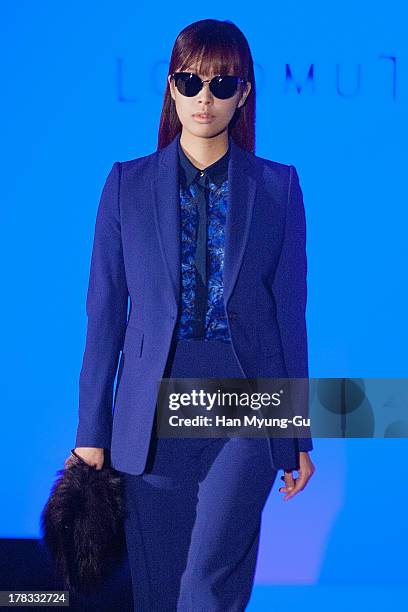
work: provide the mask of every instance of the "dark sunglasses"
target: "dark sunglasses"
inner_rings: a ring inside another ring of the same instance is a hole
[[[171,74],[171,78],[174,79],[176,88],[182,96],[192,97],[198,94],[201,90],[205,82],[209,82],[209,88],[211,92],[216,98],[223,99],[231,98],[236,93],[239,83],[246,83],[247,81],[236,76],[228,75],[216,75],[210,80],[203,80],[196,74],[189,72],[175,72]]]

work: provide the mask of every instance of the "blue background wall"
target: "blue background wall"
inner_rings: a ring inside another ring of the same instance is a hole
[[[2,491],[9,501],[0,504],[0,537],[38,537],[39,517],[55,475],[74,443],[77,420],[78,382],[86,331],[85,301],[95,216],[101,190],[111,164],[154,152],[170,52],[177,33],[190,22],[207,17],[232,20],[243,30],[250,43],[256,67],[258,93],[256,154],[297,167],[304,195],[308,227],[309,296],[308,319],[311,376],[398,377],[407,376],[407,218],[406,163],[408,78],[406,34],[407,12],[403,0],[386,2],[254,2],[248,7],[224,0],[221,11],[193,11],[192,2],[118,2],[16,2],[4,7],[1,24],[2,94],[0,98],[2,123],[1,176],[3,233],[1,242],[3,347],[2,356],[2,459],[9,472],[2,477]],[[407,440],[316,440],[311,455],[317,470],[308,487],[289,503],[283,503],[276,483],[265,509],[256,584],[376,587],[374,599],[378,604],[382,588],[407,586],[405,552],[407,544],[405,468]],[[258,589],[252,602],[260,607],[264,591]]]

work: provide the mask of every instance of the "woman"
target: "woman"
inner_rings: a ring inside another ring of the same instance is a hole
[[[256,565],[262,510],[280,468],[284,469],[285,486],[279,489],[288,500],[303,489],[315,469],[307,452],[313,448],[311,439],[191,438],[159,438],[154,427],[160,378],[307,377],[305,215],[296,167],[263,159],[254,154],[255,83],[252,56],[244,35],[232,22],[207,19],[189,25],[178,35],[172,53],[160,124],[158,150],[144,157],[113,164],[102,193],[96,223],[87,300],[88,329],[80,380],[80,400],[76,450],[87,462],[101,468],[108,450],[114,467],[122,472],[127,510],[126,534],[136,610],[195,611],[243,611],[250,597]],[[120,355],[115,399],[112,389]]]

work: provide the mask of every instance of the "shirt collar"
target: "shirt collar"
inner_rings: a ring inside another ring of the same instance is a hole
[[[194,180],[200,176],[201,170],[192,163],[184,152],[180,144],[180,139],[178,139],[179,167],[180,165],[180,177],[183,182],[183,187],[188,188]],[[228,176],[228,165],[230,157],[230,141],[228,148],[225,154],[219,159],[209,166],[204,169],[205,173],[209,176],[210,180],[219,186],[222,182],[226,180]]]

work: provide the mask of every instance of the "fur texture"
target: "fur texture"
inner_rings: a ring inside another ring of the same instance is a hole
[[[80,592],[87,592],[97,589],[125,551],[125,540],[123,522],[125,514],[122,492],[122,484],[119,472],[108,466],[99,470],[81,461],[77,461],[68,467],[57,472],[58,477],[52,488],[50,496],[41,514],[42,539],[54,562],[57,570],[62,577],[65,589],[71,589]]]

